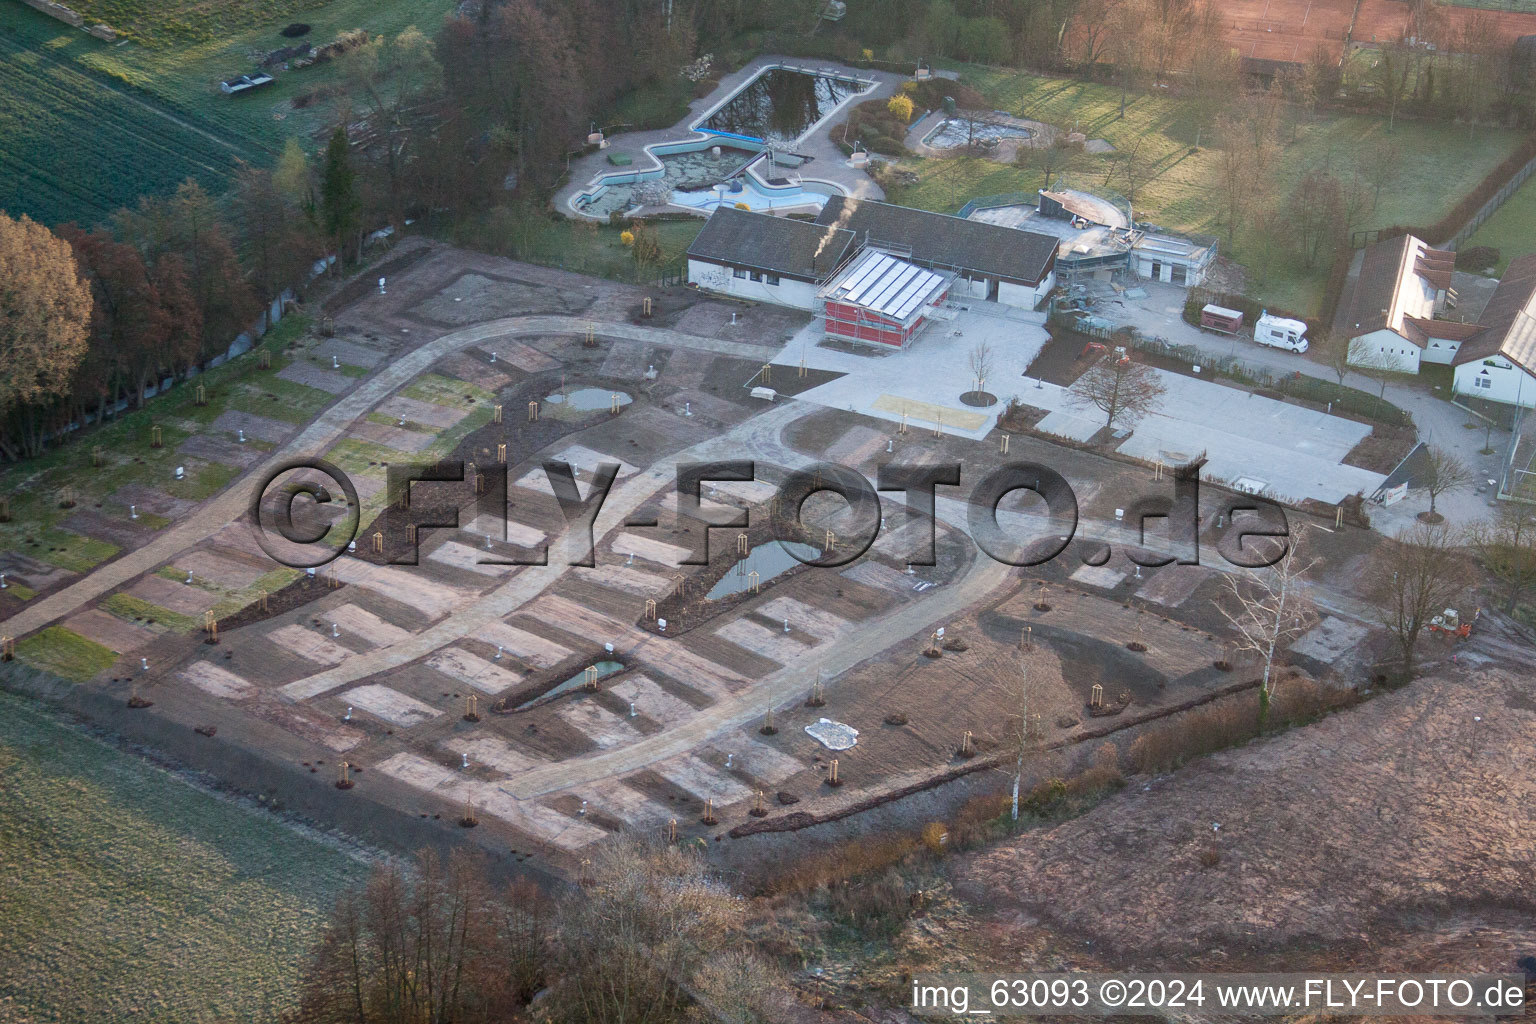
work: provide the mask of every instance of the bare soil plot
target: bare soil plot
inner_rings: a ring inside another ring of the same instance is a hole
[[[354,379],[342,373],[299,362],[293,362],[279,371],[276,376],[281,379],[317,389],[335,395],[350,390],[355,383]]]
[[[477,631],[473,636],[489,644],[503,648],[506,654],[539,669],[547,669],[570,657],[574,651],[522,629],[502,623],[491,623]]]
[[[395,395],[382,402],[376,407],[376,411],[390,417],[443,430],[453,427],[468,414],[468,409],[448,407],[399,395]]]
[[[177,675],[180,679],[214,696],[229,700],[242,701],[256,696],[259,691],[257,687],[244,678],[210,662],[199,660],[186,665]]]
[[[441,713],[438,709],[381,684],[365,684],[346,691],[341,697],[347,702],[397,725],[408,726],[431,720]]]
[[[182,614],[201,618],[204,612],[212,608],[219,600],[218,595],[202,588],[181,583],[176,583],[162,577],[150,575],[142,578],[126,591],[129,595]]]
[[[62,623],[66,628],[121,654],[131,653],[150,643],[158,636],[158,632],[152,628],[131,623],[99,609],[91,608],[76,614]]]
[[[584,699],[564,704],[556,712],[562,720],[579,731],[601,750],[634,741],[641,735],[628,720],[609,711],[592,699]]]
[[[210,429],[234,436],[242,429],[247,438],[273,443],[282,443],[297,429],[293,425],[277,420],[236,410],[225,410],[209,424]]]
[[[426,663],[429,667],[469,685],[481,692],[490,695],[496,695],[522,682],[523,676],[486,659],[480,658],[458,647],[448,647],[427,658]]]
[[[330,667],[341,663],[356,652],[332,639],[327,632],[320,632],[293,622],[268,632],[267,638],[282,649],[321,666]]]

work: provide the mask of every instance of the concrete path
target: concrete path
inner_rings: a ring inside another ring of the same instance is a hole
[[[256,496],[257,483],[298,458],[318,457],[336,443],[357,420],[398,389],[405,386],[445,356],[493,339],[552,334],[584,334],[592,320],[577,317],[535,316],[493,320],[436,338],[382,368],[324,411],[307,428],[222,493],[204,502],[190,515],[158,535],[154,540],[96,569],[68,587],[29,604],[5,622],[6,634],[19,639],[67,616],[131,580],[154,569],[245,516]],[[690,335],[668,329],[597,322],[598,336],[762,360],[768,352],[764,347]]]
[[[510,580],[429,628],[395,644],[353,656],[330,670],[287,684],[279,691],[286,700],[299,701],[319,696],[344,685],[432,654],[533,601],[565,575],[569,568],[565,560],[566,529],[548,539],[549,565],[515,568]],[[782,403],[761,416],[656,463],[646,471],[614,487],[605,501],[592,531],[596,542],[614,530],[622,530],[629,516],[659,491],[675,482],[677,465],[682,462],[741,457],[745,444],[766,429],[777,432],[801,413],[792,403]]]

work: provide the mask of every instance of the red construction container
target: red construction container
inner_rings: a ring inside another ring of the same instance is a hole
[[[1243,320],[1242,312],[1210,304],[1206,304],[1201,311],[1201,327],[1210,330],[1228,334],[1236,334],[1242,326]]]

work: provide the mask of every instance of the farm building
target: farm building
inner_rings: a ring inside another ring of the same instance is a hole
[[[1345,303],[1344,331],[1350,343],[1349,363],[1417,373],[1421,362],[1451,364],[1463,342],[1476,331],[1468,324],[1434,319],[1435,315],[1454,305],[1455,294],[1451,284],[1455,253],[1434,249],[1410,234],[1372,244],[1365,250],[1359,275]]]
[[[833,195],[828,200],[815,222],[825,228],[849,229],[863,245],[886,250],[915,265],[956,275],[950,297],[984,299],[1026,309],[1036,309],[1054,286],[1058,238],[1054,236],[873,201]]]
[[[1536,254],[1528,254],[1512,261],[1481,316],[1477,331],[1462,343],[1454,359],[1454,391],[1459,394],[1528,407],[1536,407]]]
[[[711,216],[686,253],[689,282],[703,289],[741,298],[810,310],[818,306],[818,288],[854,254],[854,232],[821,226],[808,222],[749,212],[722,205]]]
[[[826,334],[850,340],[905,347],[935,313],[936,308],[945,298],[956,276],[952,273],[923,268],[875,248],[866,248],[819,291],[819,297],[824,301]]]

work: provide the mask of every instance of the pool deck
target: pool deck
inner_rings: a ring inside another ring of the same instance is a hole
[[[846,100],[848,106],[894,94],[907,77],[889,72],[856,69],[830,61],[815,61],[765,54],[722,78],[717,88],[706,96],[691,102],[686,116],[670,128],[618,134],[609,139],[609,146],[571,161],[569,179],[556,193],[553,200],[557,211],[566,216],[574,216],[568,204],[574,196],[587,189],[598,175],[661,169],[661,162],[645,150],[649,145],[703,138],[707,134],[688,127],[767,67],[781,65],[821,70],[831,74],[876,81],[875,89]],[[799,170],[803,178],[832,182],[855,197],[883,200],[884,192],[862,168],[854,168],[829,136],[833,127],[845,121],[846,107],[837,111],[795,145],[793,152],[813,158]],[[634,163],[628,167],[613,167],[607,157],[614,153],[630,155]],[[666,211],[675,212],[685,208],[668,205],[641,207],[638,216]]]

